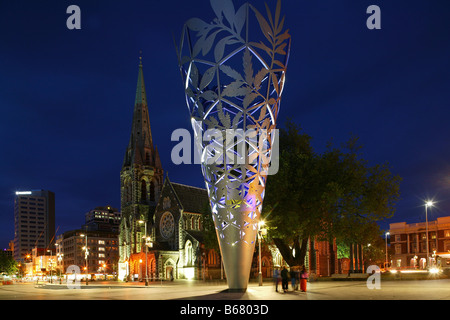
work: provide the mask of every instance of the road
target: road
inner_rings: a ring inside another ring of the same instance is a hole
[[[66,284],[56,285],[25,283],[20,283],[0,286],[0,300],[196,300],[200,301],[207,300],[450,300],[450,279],[435,280],[383,281],[380,289],[368,289],[365,281],[320,281],[308,283],[308,292],[291,291],[286,293],[275,292],[274,286],[269,283],[259,286],[255,283],[251,283],[246,293],[230,293],[226,291],[227,287],[225,283],[206,283],[199,281],[151,282],[147,288],[140,283],[92,282],[87,286],[82,283],[79,289],[69,289]]]

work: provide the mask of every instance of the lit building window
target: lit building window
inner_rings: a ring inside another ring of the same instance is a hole
[[[192,244],[189,240],[186,242],[185,249],[185,262],[186,266],[190,265],[192,264],[193,252]]]

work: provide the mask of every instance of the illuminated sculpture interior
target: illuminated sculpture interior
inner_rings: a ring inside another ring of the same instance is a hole
[[[277,118],[280,108],[280,101],[284,85],[291,38],[288,30],[284,30],[284,17],[281,17],[281,1],[277,3],[276,9],[273,15],[266,3],[264,15],[249,3],[245,3],[236,11],[231,0],[210,0],[216,17],[211,23],[207,23],[198,18],[193,18],[187,21],[183,29],[178,55],[179,63],[185,87],[185,94],[198,149],[201,154],[202,170],[207,188],[228,282],[229,289],[246,290],[262,206]],[[225,141],[225,131],[231,129],[242,133],[253,129],[254,135],[237,134],[233,140]],[[205,139],[204,134],[212,128],[221,134]],[[224,150],[216,147],[224,145]]]

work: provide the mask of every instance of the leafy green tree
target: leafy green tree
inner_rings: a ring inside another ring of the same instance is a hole
[[[0,254],[0,272],[3,273],[10,275],[14,274],[18,272],[18,268],[17,263],[12,257],[2,254]]]
[[[361,147],[353,136],[343,147],[337,148],[330,143],[323,154],[316,154],[310,144],[312,138],[301,131],[300,127],[289,121],[284,128],[280,130],[280,157],[278,174],[268,177],[264,206],[264,214],[269,226],[269,234],[286,262],[291,266],[303,265],[309,237],[314,237],[319,240],[329,240],[336,239],[345,243],[367,243],[368,230],[372,230],[374,222],[391,217],[395,210],[395,204],[399,197],[399,189],[400,177],[392,175],[387,164],[371,166],[359,154]]]
[[[361,232],[364,233],[364,240],[361,240],[360,244],[363,246],[364,253],[364,259],[366,263],[366,266],[375,264],[378,265],[383,265],[385,258],[385,241],[383,238],[383,232],[379,226],[376,222],[372,222],[365,225]],[[338,258],[350,258],[350,243],[344,239],[339,239],[337,245],[338,253]]]

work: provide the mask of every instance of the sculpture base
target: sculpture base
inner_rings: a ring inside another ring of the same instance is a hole
[[[247,288],[243,288],[241,289],[227,289],[223,292],[230,293],[245,293],[247,290]]]
[[[239,229],[235,228],[228,228],[225,238],[219,237],[219,243],[223,260],[224,271],[226,275],[229,292],[246,292],[250,275],[255,244],[250,242],[239,241],[231,245],[224,240],[228,238],[233,239],[240,239]],[[251,232],[248,232],[248,235],[252,236]]]

